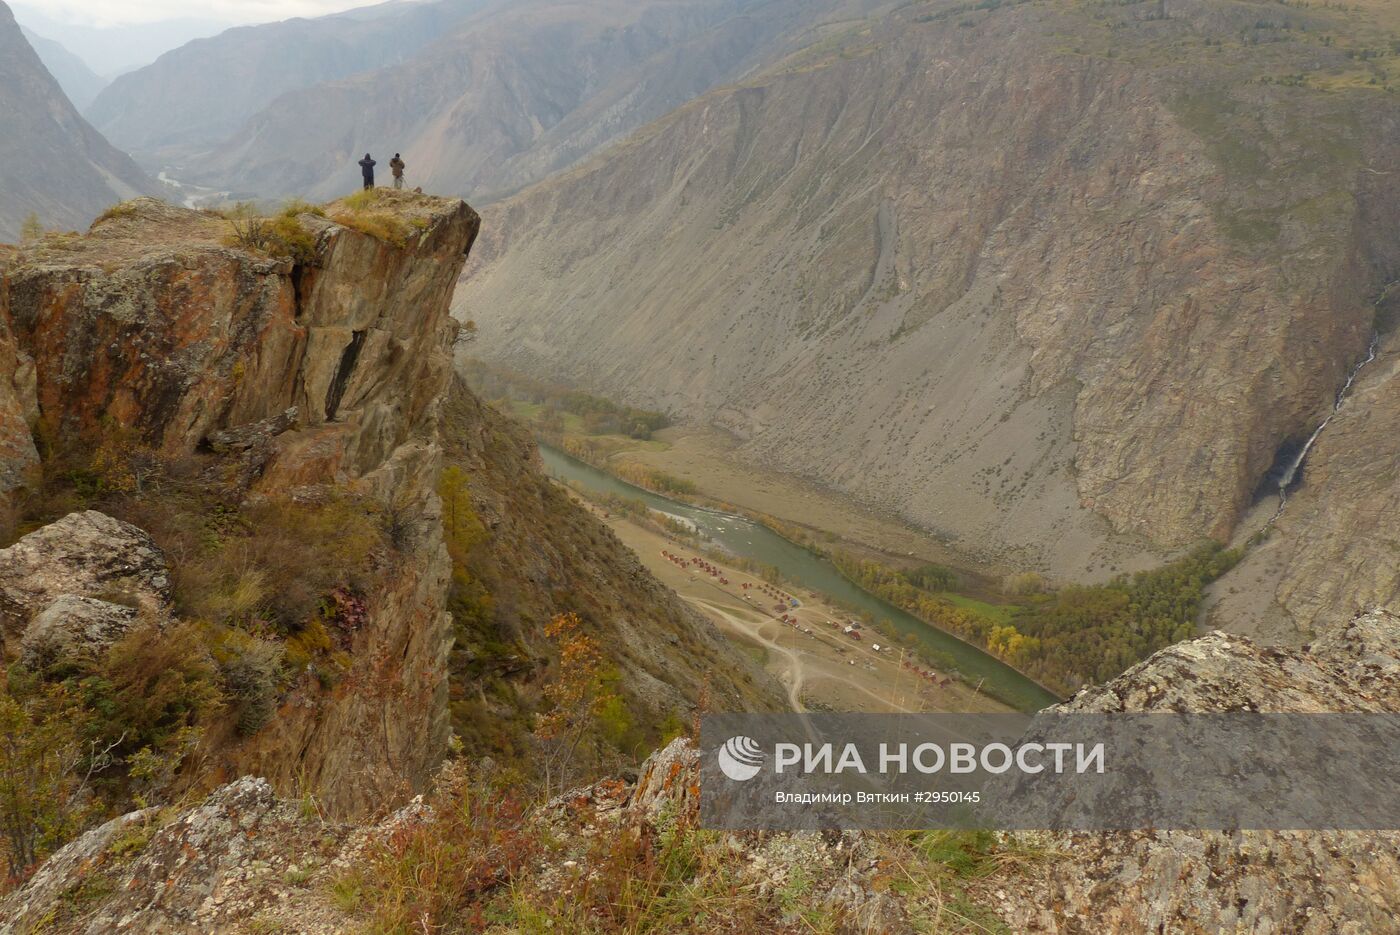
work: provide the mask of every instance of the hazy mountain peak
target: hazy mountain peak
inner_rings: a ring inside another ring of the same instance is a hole
[[[80,58],[58,42],[36,34],[21,26],[23,34],[53,77],[57,80],[71,102],[80,110],[87,107],[108,82],[97,74]]]
[[[134,195],[156,191],[156,187],[126,155],[113,148],[81,116],[25,38],[9,7],[0,0],[0,123],[6,131],[0,135],[0,240],[14,240],[25,218],[32,212],[48,227],[83,227],[106,206]]]

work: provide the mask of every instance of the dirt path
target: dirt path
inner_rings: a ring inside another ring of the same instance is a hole
[[[804,680],[804,667],[800,654],[763,635],[761,631],[761,625],[748,623],[719,604],[694,597],[684,597],[686,601],[712,616],[719,618],[740,634],[759,643],[768,649],[785,657],[789,663],[784,677],[779,677],[787,686],[790,705],[795,712],[802,712],[806,710],[801,701],[801,691]]]

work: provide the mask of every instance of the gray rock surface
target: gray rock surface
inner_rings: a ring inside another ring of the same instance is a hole
[[[43,671],[53,666],[95,659],[105,649],[131,629],[139,617],[139,611],[134,608],[87,597],[67,594],[61,596],[31,620],[20,640],[20,662],[31,671]]]
[[[295,804],[277,799],[265,779],[244,778],[217,789],[205,802],[176,815],[153,808],[125,815],[88,832],[51,856],[22,890],[0,904],[0,935],[17,935],[39,930],[102,935],[109,933],[183,933],[281,931],[312,933],[349,931],[348,921],[312,893],[312,868],[328,868],[350,831],[347,826],[325,824],[300,812]],[[286,927],[258,928],[257,916],[273,917],[285,911],[299,921]],[[72,894],[81,889],[104,895],[77,906]],[[328,881],[320,877],[315,885],[328,887]]]
[[[1000,911],[1016,932],[1090,933],[1111,932],[1235,932],[1319,935],[1395,932],[1400,914],[1400,834],[1393,832],[1137,832],[1049,834],[1041,844],[1056,857],[1015,885]],[[1216,634],[1166,649],[1104,686],[1083,691],[1059,710],[1090,712],[1125,711],[1400,712],[1400,616],[1374,610],[1301,650],[1266,649],[1239,637]]]
[[[119,601],[156,616],[169,604],[171,583],[165,559],[148,534],[134,526],[97,511],[75,512],[28,535],[0,553],[0,639],[7,643],[20,637],[33,619],[64,595]]]

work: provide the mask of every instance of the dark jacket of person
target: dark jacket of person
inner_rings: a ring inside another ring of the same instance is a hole
[[[369,154],[366,154],[365,158],[359,161],[359,164],[362,169],[362,175],[365,180],[372,180],[374,176],[374,167],[378,164],[371,158]]]

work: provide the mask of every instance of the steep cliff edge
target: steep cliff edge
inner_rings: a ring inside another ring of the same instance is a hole
[[[1161,4],[921,4],[852,26],[848,33],[684,107],[600,158],[491,208],[492,229],[460,294],[482,328],[477,354],[631,403],[726,427],[742,440],[741,453],[895,511],[976,554],[1077,576],[1103,573],[1124,558],[1234,531],[1281,447],[1306,439],[1371,337],[1376,293],[1400,268],[1389,167],[1400,157],[1396,96],[1382,90],[1392,54],[1373,76],[1361,47],[1388,48],[1387,31],[1356,11],[1175,0]]]
[[[479,228],[479,217],[462,202],[403,195],[387,208],[412,235],[397,245],[308,212],[296,223],[308,240],[300,263],[229,245],[229,222],[146,199],[123,204],[103,217],[86,237],[50,237],[10,256],[0,281],[0,316],[16,343],[29,414],[56,460],[73,444],[107,451],[96,489],[144,526],[162,498],[163,474],[206,474],[178,488],[212,498],[200,506],[243,518],[245,505],[261,503],[269,516],[337,518],[331,508],[342,495],[356,498],[350,518],[378,503],[405,517],[391,555],[370,560],[353,615],[322,614],[337,630],[345,670],[333,691],[324,691],[310,675],[295,679],[276,716],[263,725],[244,723],[248,737],[205,737],[209,771],[258,772],[285,787],[300,781],[340,813],[372,809],[423,782],[446,748],[447,736],[445,664],[452,631],[444,600],[449,567],[439,522],[437,416],[451,377],[450,347],[457,328],[446,313],[451,290]],[[257,609],[204,608],[210,625],[260,628],[279,598],[269,595]],[[202,515],[172,514],[171,527],[210,522],[203,535],[243,542]],[[177,595],[193,556],[170,555],[176,573],[177,615],[197,612]]]

